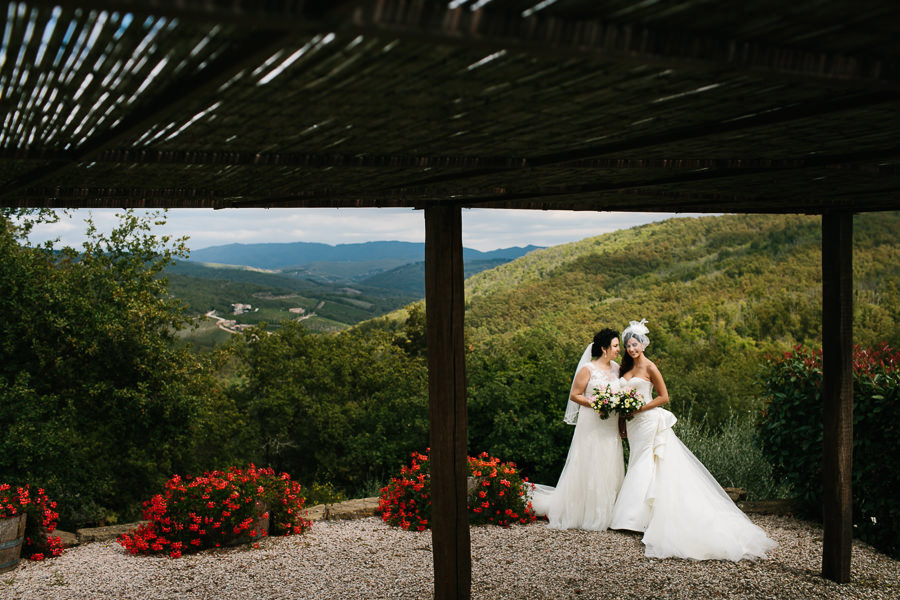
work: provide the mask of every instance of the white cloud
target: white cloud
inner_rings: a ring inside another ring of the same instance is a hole
[[[167,225],[155,231],[178,237],[184,235],[190,236],[188,246],[193,249],[232,243],[316,242],[334,245],[370,241],[396,241],[424,242],[424,212],[411,209],[389,208],[346,208],[338,209],[174,209],[167,212]],[[480,209],[467,209],[462,212],[463,246],[484,251],[513,246],[550,246],[578,240],[608,232],[677,216],[697,216],[665,213],[623,213],[579,211],[539,211]],[[122,211],[111,209],[71,210],[72,218],[63,217],[59,223],[35,228],[30,238],[36,244],[59,236],[61,244],[79,248],[84,238],[85,225],[82,221],[90,214],[100,231],[110,231],[117,221],[115,214]]]

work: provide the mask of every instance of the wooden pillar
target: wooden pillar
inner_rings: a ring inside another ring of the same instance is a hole
[[[429,380],[432,517],[432,530],[435,599],[469,599],[471,590],[471,554],[466,499],[467,445],[465,363],[463,330],[464,306],[461,212],[458,207],[436,206],[425,209],[425,248],[426,332]]]
[[[822,573],[825,578],[841,583],[850,582],[852,527],[852,430],[853,420],[852,321],[853,316],[852,301],[852,212],[824,213],[822,221],[823,321],[822,331],[823,351],[823,384],[824,422],[823,449],[824,529]]]

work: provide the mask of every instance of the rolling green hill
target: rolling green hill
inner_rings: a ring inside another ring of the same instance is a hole
[[[745,410],[759,407],[759,378],[765,354],[787,351],[795,344],[821,345],[821,242],[819,217],[785,215],[729,216],[672,219],[541,250],[472,277],[466,281],[466,331],[472,365],[469,394],[476,400],[483,387],[496,384],[480,371],[490,363],[512,396],[522,369],[554,370],[567,374],[596,330],[608,325],[621,331],[630,320],[649,319],[651,344],[646,353],[662,368],[677,415],[691,411],[719,418],[730,409]],[[883,341],[900,346],[900,212],[859,215],[854,219],[855,341],[863,346]],[[544,363],[561,351],[565,367]],[[566,383],[560,381],[554,388],[564,397]],[[520,370],[513,366],[516,360],[525,361]]]
[[[378,274],[363,280],[361,283],[372,286],[403,291],[421,298],[425,296],[425,275],[424,262],[408,264]],[[492,259],[468,260],[464,262],[464,277],[468,278],[483,271],[508,263],[508,259],[498,258]]]
[[[305,326],[314,331],[336,331],[396,309],[416,299],[416,295],[398,291],[357,284],[326,284],[275,271],[183,261],[179,261],[166,269],[170,293],[184,301],[192,313],[198,316],[214,310],[219,317],[235,320],[238,324],[278,323],[285,320],[303,318]],[[223,335],[205,336],[197,342],[206,347],[210,338],[219,341],[227,338],[227,332]],[[249,311],[234,315],[233,304],[251,305]],[[187,332],[182,336],[191,340],[194,334]]]

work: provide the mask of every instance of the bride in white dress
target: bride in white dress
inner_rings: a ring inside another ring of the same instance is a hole
[[[565,421],[575,427],[567,458],[556,487],[536,484],[530,493],[532,505],[537,515],[548,517],[548,527],[556,529],[578,529],[603,531],[609,526],[617,493],[624,477],[624,462],[622,446],[615,417],[602,420],[589,404],[595,388],[604,389],[608,384],[617,390],[619,367],[613,360],[619,353],[618,331],[605,329],[594,336],[594,342],[587,347],[577,368],[570,392]]]
[[[644,532],[645,556],[658,558],[675,557],[701,560],[714,559],[740,560],[765,557],[766,553],[777,545],[738,508],[704,466],[677,437],[672,428],[676,421],[675,415],[660,407],[669,401],[665,383],[657,366],[643,354],[649,342],[644,320],[631,323],[622,336],[626,353],[621,370],[620,387],[638,390],[646,402],[626,424],[630,448],[627,474],[616,501],[610,528]],[[658,392],[657,398],[652,398],[652,388]]]

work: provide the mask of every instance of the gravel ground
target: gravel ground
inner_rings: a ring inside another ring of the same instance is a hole
[[[372,517],[357,520],[317,522],[304,536],[265,539],[257,549],[242,547],[204,552],[176,559],[127,555],[116,542],[97,542],[69,549],[59,558],[37,563],[25,562],[0,577],[0,598],[19,599],[271,599],[428,598],[432,596],[431,534],[400,531]],[[542,522],[508,528],[472,527],[471,534],[473,565],[472,597],[477,599],[558,598],[682,599],[751,598],[837,599],[841,598],[894,599],[900,598],[900,563],[859,542],[854,542],[852,583],[841,586],[820,577],[822,531],[818,525],[788,517],[751,515],[752,519],[780,544],[768,560],[732,562],[719,561],[655,560],[644,558],[638,534],[615,532],[556,531],[547,529]]]

